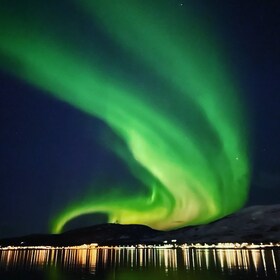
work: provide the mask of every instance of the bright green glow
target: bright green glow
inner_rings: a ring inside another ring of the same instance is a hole
[[[150,195],[129,196],[119,189],[105,197],[96,197],[92,195],[81,201],[75,201],[53,220],[52,232],[60,232],[68,221],[82,215],[97,212],[107,212],[112,222],[145,224],[158,229],[169,229],[191,224],[196,224],[209,222],[234,211],[242,206],[247,197],[249,176],[246,146],[246,138],[241,107],[238,101],[238,90],[230,74],[218,45],[212,37],[213,33],[206,29],[206,24],[189,16],[183,19],[180,8],[170,1],[152,1],[130,0],[112,1],[106,0],[94,1],[77,1],[81,11],[99,21],[104,33],[112,39],[141,65],[145,65],[166,87],[159,94],[150,83],[145,87],[138,87],[122,76],[113,76],[114,70],[123,67],[119,64],[109,66],[105,59],[101,64],[99,56],[89,49],[91,60],[79,55],[75,46],[52,34],[54,27],[50,22],[49,32],[42,33],[36,26],[37,21],[21,22],[20,16],[17,23],[4,13],[0,16],[5,30],[1,39],[0,51],[10,58],[3,64],[20,77],[81,110],[106,122],[118,136],[124,140],[134,160],[146,171],[133,173],[150,189]],[[18,61],[21,67],[16,69],[11,61]],[[24,30],[28,30],[28,36],[19,30],[19,26]],[[130,166],[135,165],[124,158]],[[123,153],[115,148],[117,154]]]

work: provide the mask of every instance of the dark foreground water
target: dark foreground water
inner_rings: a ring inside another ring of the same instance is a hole
[[[114,279],[127,280],[138,280],[143,279],[147,280],[178,279],[200,280],[239,279],[244,279],[248,280],[255,279],[280,279],[280,251],[267,249],[263,250],[231,249],[226,250],[222,249],[131,249],[125,248],[105,249],[56,249],[32,250],[28,249],[14,250],[0,250],[0,280],[20,279],[31,280],[35,279],[56,280],[70,280],[87,279],[110,280]]]

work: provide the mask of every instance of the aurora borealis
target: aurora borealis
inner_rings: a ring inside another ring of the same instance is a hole
[[[191,1],[185,1],[183,9],[172,1],[115,1],[103,0],[98,1],[82,0],[64,4],[86,21],[86,30],[79,30],[68,14],[68,20],[56,16],[54,3],[42,9],[43,1],[28,1],[32,7],[25,14],[19,12],[23,4],[16,1],[3,1],[0,13],[1,23],[1,37],[0,48],[2,68],[27,83],[47,93],[50,98],[55,98],[103,122],[116,137],[104,144],[104,148],[110,149],[125,162],[131,173],[141,184],[143,191],[134,195],[118,184],[102,195],[96,196],[93,190],[99,186],[76,186],[82,189],[80,197],[73,197],[68,205],[63,206],[51,219],[51,230],[55,233],[60,232],[69,221],[90,213],[107,213],[110,222],[145,224],[157,229],[170,229],[209,222],[233,212],[243,206],[247,198],[250,177],[248,120],[242,97],[243,92],[229,62],[226,47],[215,28],[215,24],[204,17],[193,12]],[[104,47],[104,42],[113,47]]]

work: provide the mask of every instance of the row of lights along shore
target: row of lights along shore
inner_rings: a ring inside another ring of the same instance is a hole
[[[153,249],[151,248],[158,249],[172,249],[176,248],[187,249],[252,249],[275,248],[280,248],[280,242],[276,243],[261,243],[259,244],[242,242],[244,243],[223,243],[211,244],[203,243],[177,244],[177,240],[172,240],[169,243],[167,240],[162,242],[164,244],[154,245],[148,245],[144,244],[130,245],[108,246],[100,246],[96,243],[86,244],[74,246],[64,246],[60,247],[46,246],[24,246],[24,243],[20,246],[11,246],[1,247],[0,245],[0,250],[22,250],[26,249],[33,250],[41,250],[78,249],[120,249],[124,248],[131,249]]]

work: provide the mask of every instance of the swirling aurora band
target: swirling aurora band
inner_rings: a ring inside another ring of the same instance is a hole
[[[242,206],[247,197],[249,176],[247,152],[247,136],[242,107],[238,97],[238,88],[233,80],[213,32],[203,19],[181,11],[173,1],[159,1],[125,0],[117,1],[101,0],[96,1],[84,0],[73,2],[81,16],[98,23],[98,29],[122,53],[126,52],[129,59],[139,68],[141,79],[156,80],[145,85],[134,83],[138,77],[131,78],[128,64],[110,60],[111,54],[101,56],[100,46],[94,34],[90,39],[80,34],[77,41],[56,31],[58,23],[63,25],[62,20],[52,20],[50,16],[55,9],[50,9],[44,12],[44,17],[39,11],[43,1],[29,1],[38,11],[30,17],[20,13],[16,1],[3,1],[1,12],[1,36],[0,51],[4,59],[2,65],[15,75],[78,109],[104,121],[125,144],[131,155],[129,160],[123,156],[129,166],[138,165],[142,168],[135,171],[131,166],[131,171],[149,189],[148,194],[133,196],[118,188],[113,192],[101,197],[88,195],[86,199],[75,201],[52,220],[52,232],[60,233],[67,222],[82,215],[98,212],[107,213],[111,222],[144,224],[159,229],[171,229],[187,225],[205,223],[233,212]],[[89,46],[79,50],[79,40],[89,42]],[[117,147],[112,149],[118,154],[123,154]]]

